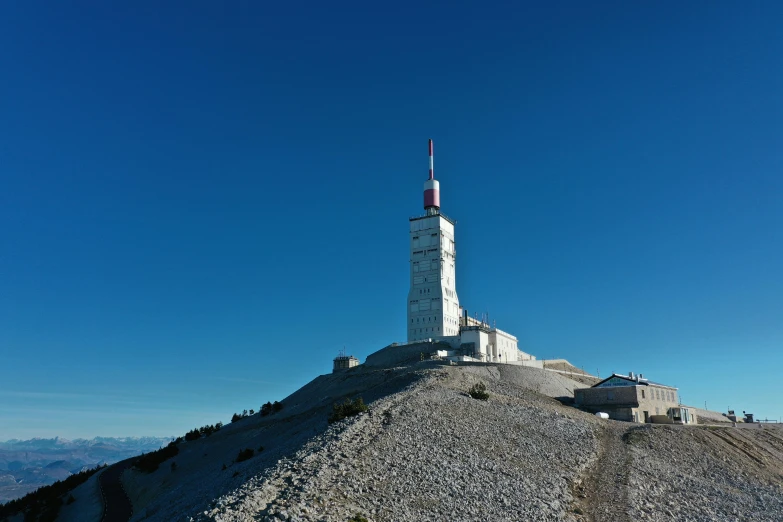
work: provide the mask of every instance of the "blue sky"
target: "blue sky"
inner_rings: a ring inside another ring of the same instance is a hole
[[[6,6],[0,23],[0,437],[174,435],[283,397],[329,369],[340,348],[361,358],[404,336],[408,279],[408,217],[421,214],[422,185],[427,176],[426,139],[435,140],[435,176],[441,181],[442,211],[457,220],[457,286],[461,303],[519,337],[521,348],[542,358],[564,358],[602,376],[633,371],[679,388],[684,402],[723,411],[729,407],[776,419],[783,415],[776,391],[783,343],[783,152],[783,45],[778,28],[783,10],[777,3],[560,3],[556,6],[500,4],[255,3],[83,3],[25,2]]]

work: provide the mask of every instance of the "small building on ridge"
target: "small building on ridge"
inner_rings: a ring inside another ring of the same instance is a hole
[[[576,406],[591,412],[606,412],[611,419],[641,423],[695,424],[697,419],[692,409],[679,404],[677,388],[650,381],[639,374],[631,373],[627,375],[614,374],[589,388],[574,389],[574,401]]]

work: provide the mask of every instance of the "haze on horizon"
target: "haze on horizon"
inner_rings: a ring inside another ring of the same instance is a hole
[[[433,138],[443,213],[457,220],[457,286],[460,302],[519,336],[519,348],[540,358],[562,358],[601,376],[632,371],[678,388],[685,404],[781,419],[783,408],[772,388],[783,360],[783,218],[780,137],[783,133],[783,44],[778,29],[783,7],[777,4],[646,5],[561,3],[556,6],[399,4],[383,8],[365,3],[227,6],[198,1],[187,5],[8,5],[0,22],[0,115],[0,436],[0,440],[37,437],[172,436],[279,399],[331,368],[331,360],[342,348],[360,358],[404,337],[408,283],[407,218],[421,213],[421,186],[427,175],[426,139]]]

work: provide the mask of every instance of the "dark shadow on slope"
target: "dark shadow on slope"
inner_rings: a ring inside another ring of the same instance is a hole
[[[202,512],[210,507],[209,502],[232,491],[250,478],[263,473],[275,466],[280,459],[293,455],[312,439],[326,431],[329,426],[327,420],[334,404],[361,396],[372,414],[374,401],[401,391],[422,378],[439,365],[428,361],[405,367],[391,368],[367,368],[360,366],[347,370],[317,377],[282,401],[283,410],[267,416],[253,415],[225,426],[210,437],[180,444],[180,455],[176,457],[178,480],[176,488],[187,488],[194,493],[187,497],[165,494],[173,488],[170,482],[171,472],[167,465],[144,477],[144,489],[163,492],[144,506],[137,506],[136,513],[157,519],[172,508],[182,515]],[[236,462],[237,452],[244,448],[256,449],[255,456],[243,462]],[[197,460],[197,469],[189,464]],[[195,499],[199,499],[196,504],[189,504]]]

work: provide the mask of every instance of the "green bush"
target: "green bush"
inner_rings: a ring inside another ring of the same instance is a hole
[[[259,410],[260,416],[266,416],[280,411],[283,406],[281,402],[275,401],[274,403],[268,402],[263,404]]]
[[[187,441],[191,441],[196,440],[202,437],[202,436],[207,437],[221,429],[223,425],[221,421],[213,425],[206,425],[199,428],[195,428],[191,431],[187,432],[184,439]],[[181,442],[182,438],[180,437],[176,441]]]
[[[253,457],[254,455],[254,450],[250,448],[246,448],[248,449],[240,450],[236,459],[236,462],[241,462],[249,459]]]
[[[357,415],[360,413],[368,411],[368,408],[361,397],[359,397],[353,400],[347,399],[342,403],[334,403],[332,412],[328,418],[328,422],[331,423],[336,422],[348,417]]]
[[[482,383],[477,383],[472,386],[468,392],[471,397],[475,399],[482,400],[486,401],[490,397],[486,390],[486,386]]]
[[[141,471],[149,473],[153,472],[158,469],[159,465],[163,462],[175,456],[180,452],[175,441],[171,441],[167,446],[146,454],[144,454],[137,459],[133,466]]]
[[[369,522],[367,518],[365,517],[360,513],[356,513],[352,518],[347,521],[350,522]]]

